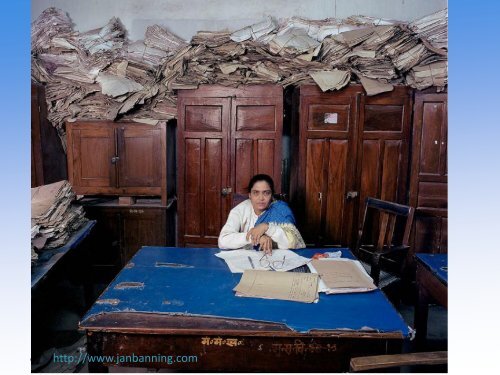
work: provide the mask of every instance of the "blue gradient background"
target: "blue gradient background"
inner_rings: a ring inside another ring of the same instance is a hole
[[[450,373],[480,371],[496,373],[500,370],[500,322],[499,281],[500,249],[496,237],[500,230],[498,216],[500,211],[498,194],[500,182],[498,160],[500,145],[500,123],[496,109],[500,109],[498,90],[500,86],[498,71],[500,56],[499,46],[500,4],[492,1],[460,2],[450,2],[449,17],[449,47],[450,51],[449,78],[449,245],[450,252],[449,295],[449,329]],[[1,146],[2,180],[1,188],[2,205],[1,226],[2,240],[0,282],[2,297],[0,328],[0,367],[3,373],[30,372],[30,234],[30,3],[26,1],[2,2],[3,19],[1,23],[2,52],[1,65],[2,88],[1,92],[2,116]]]

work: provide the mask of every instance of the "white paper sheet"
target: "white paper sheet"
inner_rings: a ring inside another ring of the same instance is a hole
[[[238,250],[232,250],[222,251],[214,255],[225,260],[232,273],[242,273],[246,270],[266,270],[287,271],[304,265],[311,261],[310,259],[301,256],[289,250],[273,250],[272,255],[267,257],[270,263],[270,266],[263,267],[268,263],[265,260],[260,259],[264,256],[263,252],[251,250],[236,249]],[[277,267],[273,267],[274,263]]]

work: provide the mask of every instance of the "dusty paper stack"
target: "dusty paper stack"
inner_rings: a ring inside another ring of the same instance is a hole
[[[153,124],[176,117],[176,89],[196,89],[201,84],[216,84],[232,87],[253,84],[276,83],[284,87],[316,82],[311,76],[318,76],[317,72],[329,72],[337,80],[321,87],[328,90],[338,90],[352,82],[361,82],[369,96],[392,90],[394,84],[405,83],[420,90],[433,85],[441,88],[447,84],[447,9],[408,24],[396,21],[357,16],[344,19],[308,20],[296,17],[284,20],[279,25],[270,17],[237,31],[198,31],[189,44],[157,24],[148,27],[143,41],[129,42],[122,24],[114,17],[101,28],[82,33],[73,30],[70,18],[63,12],[54,8],[48,8],[32,24],[32,79],[47,85],[48,120],[57,128],[64,145],[64,122],[80,119],[100,119],[113,120],[121,118]]]
[[[427,40],[432,45],[437,48],[447,50],[448,46],[448,12],[447,8],[417,20],[409,24],[410,29],[417,34],[418,37]]]
[[[317,302],[319,298],[318,291],[318,274],[302,273],[273,272],[257,270],[246,270],[243,274],[241,279],[237,286],[233,289],[237,296],[285,300],[292,301],[310,303]]]
[[[242,42],[250,39],[255,40],[265,41],[267,40],[266,36],[268,35],[276,29],[277,25],[273,19],[268,16],[265,20],[243,28],[234,32],[230,35],[230,39],[236,42]]]
[[[62,246],[68,241],[72,234],[88,221],[85,217],[82,206],[75,206],[71,204],[75,197],[72,187],[68,181],[62,181],[51,184],[37,187],[31,189],[31,232],[32,254],[33,257],[33,250],[41,250],[54,248]]]
[[[411,86],[421,90],[431,86],[435,86],[442,89],[447,85],[447,61],[437,61],[439,62],[432,63],[428,65],[420,65],[412,68],[406,78],[407,83]]]
[[[324,292],[328,294],[358,293],[371,291],[377,289],[373,281],[364,269],[359,261],[342,258],[322,258],[324,259],[313,260],[311,263],[313,271],[318,273],[321,279],[320,284],[320,292]]]

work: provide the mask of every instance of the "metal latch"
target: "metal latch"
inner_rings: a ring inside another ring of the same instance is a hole
[[[348,191],[346,195],[346,199],[348,199],[348,200],[356,198],[358,196],[358,192],[356,191]]]
[[[232,192],[232,188],[230,187],[225,187],[224,189],[223,187],[221,193],[224,197],[228,195]]]

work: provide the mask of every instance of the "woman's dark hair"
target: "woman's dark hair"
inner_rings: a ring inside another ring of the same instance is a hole
[[[249,182],[248,187],[248,192],[251,192],[251,190],[256,182],[263,181],[267,182],[269,185],[271,189],[273,195],[275,194],[274,185],[273,179],[268,175],[264,174],[257,174],[252,177]]]

